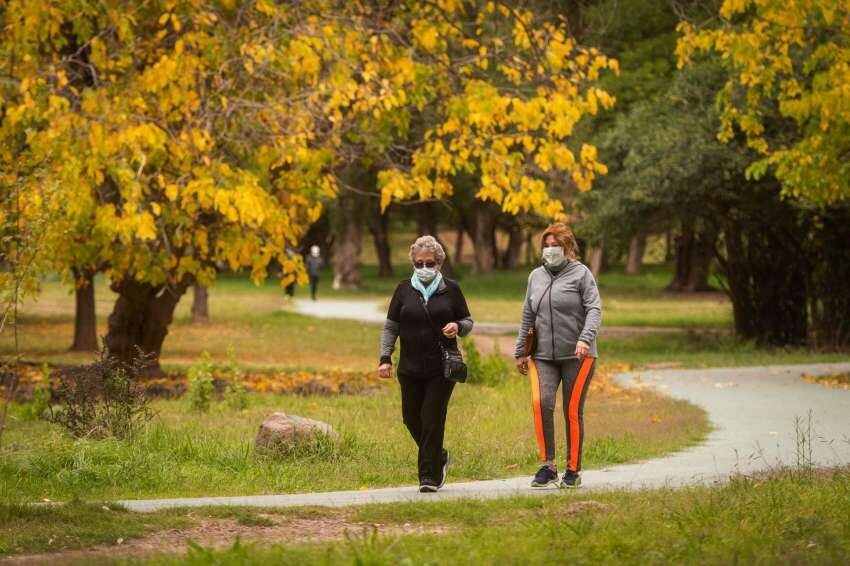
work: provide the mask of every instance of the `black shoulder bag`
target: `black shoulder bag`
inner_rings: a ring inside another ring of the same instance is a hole
[[[460,383],[467,381],[468,370],[461,353],[455,344],[446,344],[439,329],[434,324],[424,298],[420,297],[422,300],[422,305],[428,319],[429,323],[436,332],[441,353],[443,376],[445,380]]]

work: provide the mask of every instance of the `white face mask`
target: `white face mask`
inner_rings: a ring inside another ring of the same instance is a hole
[[[414,268],[415,275],[422,283],[427,284],[433,281],[437,274],[436,268],[423,267],[421,268]]]
[[[550,247],[544,247],[542,251],[542,257],[545,263],[550,266],[556,267],[560,265],[565,261],[565,257],[563,248],[559,246],[554,246]]]

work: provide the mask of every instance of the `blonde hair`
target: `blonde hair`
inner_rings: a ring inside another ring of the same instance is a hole
[[[429,235],[418,237],[416,240],[410,247],[409,257],[411,262],[413,264],[415,255],[421,251],[432,252],[438,265],[442,265],[446,256],[444,249],[434,237]]]
[[[558,244],[564,249],[565,256],[572,261],[578,260],[578,244],[572,231],[566,223],[558,222],[550,225],[546,229],[541,237],[541,248],[543,247],[548,236],[553,236]]]

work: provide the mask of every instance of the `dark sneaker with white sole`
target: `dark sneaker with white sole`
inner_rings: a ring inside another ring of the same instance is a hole
[[[569,471],[565,472],[561,480],[561,486],[568,489],[580,487],[581,483],[581,478],[578,472],[567,470]]]
[[[450,461],[449,452],[443,448],[442,455],[441,482],[438,487],[441,488],[445,485],[447,477],[447,473]]]
[[[558,475],[556,469],[549,465],[543,465],[535,475],[531,483],[531,487],[546,487],[552,485],[558,486]]]
[[[420,482],[419,493],[432,493],[437,492],[440,486],[429,480],[424,480]]]

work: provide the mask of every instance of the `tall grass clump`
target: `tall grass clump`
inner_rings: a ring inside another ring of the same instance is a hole
[[[18,412],[19,418],[26,421],[33,421],[45,418],[49,418],[49,414],[51,395],[49,384],[50,369],[48,364],[44,363],[42,367],[42,380],[35,384],[32,395],[32,399],[29,403],[25,403]]]
[[[510,375],[511,369],[509,363],[501,354],[497,341],[494,353],[484,357],[480,353],[473,338],[467,336],[461,338],[461,344],[468,369],[468,383],[495,386],[505,382]]]
[[[209,352],[204,351],[198,360],[188,369],[188,383],[187,398],[190,406],[193,411],[202,412],[208,412],[212,401],[212,397],[214,393],[213,372],[213,366]]]
[[[227,356],[227,361],[223,368],[227,381],[225,386],[223,395],[225,404],[230,408],[237,411],[241,411],[247,409],[249,405],[249,401],[247,391],[244,382],[245,372],[241,364],[236,360],[235,351],[232,345],[228,347]]]

